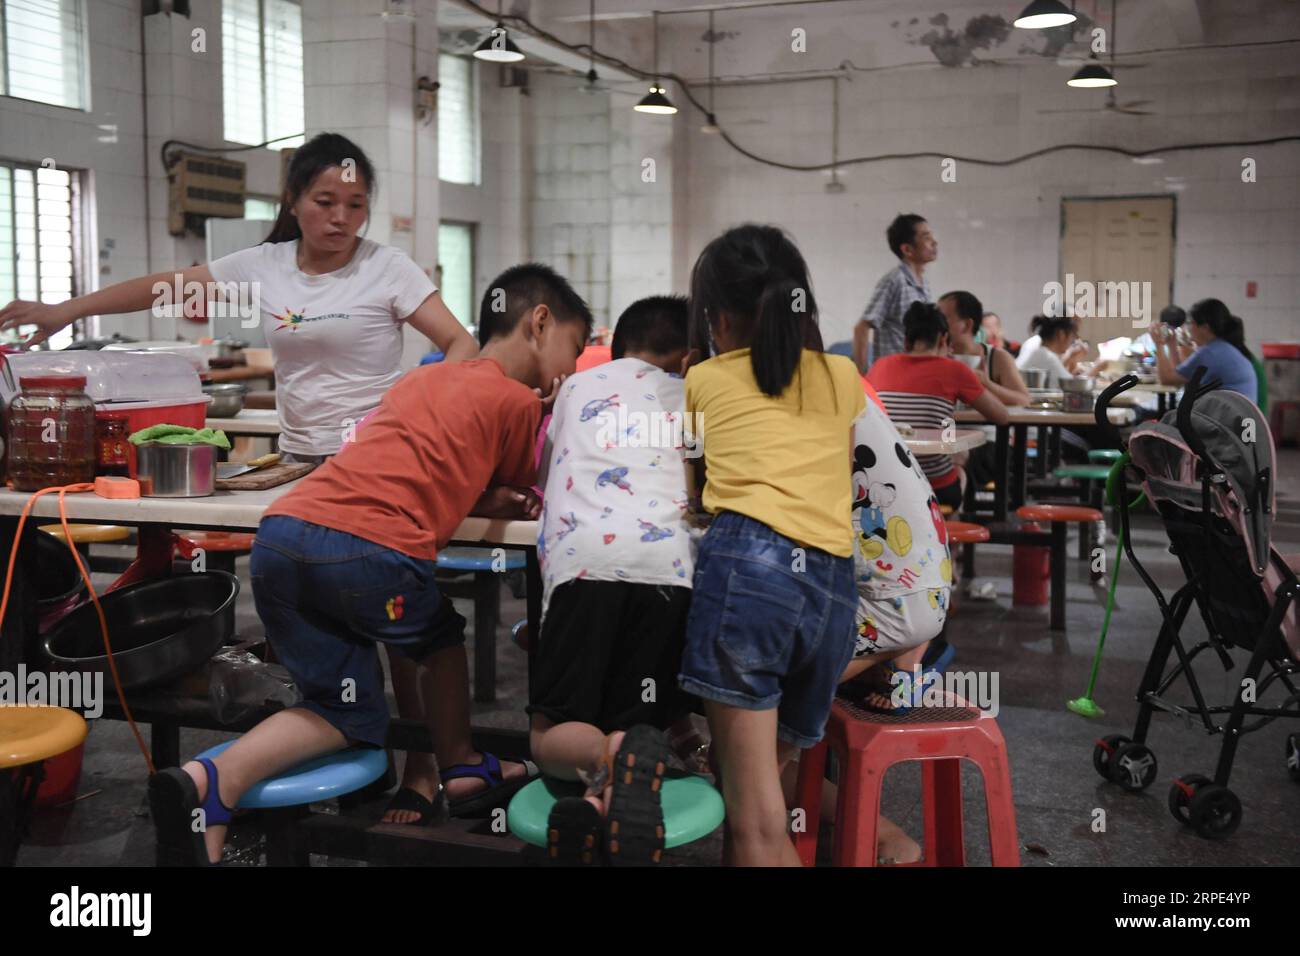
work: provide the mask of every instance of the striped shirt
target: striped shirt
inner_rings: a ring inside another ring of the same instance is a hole
[[[960,400],[969,404],[983,394],[984,388],[973,371],[959,360],[933,355],[897,354],[877,361],[868,372],[868,381],[878,392],[892,421],[910,425],[915,428],[943,428],[952,422],[956,402]],[[950,457],[945,455],[916,456],[919,464],[934,488],[944,487],[959,479],[959,474]]]
[[[871,299],[860,320],[869,324],[875,331],[873,346],[873,361],[904,351],[905,344],[904,339],[903,318],[910,306],[916,301],[931,302],[931,294],[928,284],[924,279],[919,281],[907,264],[900,261],[897,267],[886,273],[877,283]]]

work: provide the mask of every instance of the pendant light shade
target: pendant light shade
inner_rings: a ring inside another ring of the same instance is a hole
[[[507,31],[502,22],[498,21],[496,25],[474,51],[473,56],[478,59],[490,62],[505,63],[517,62],[523,60],[525,56],[510,39]]]
[[[665,90],[659,86],[655,86],[650,89],[649,93],[638,102],[634,108],[637,112],[665,115],[675,114],[678,110],[665,95]]]
[[[1093,62],[1084,65],[1067,81],[1067,85],[1076,88],[1100,88],[1117,86],[1117,81],[1111,72],[1105,67],[1098,63]]]
[[[1012,23],[1016,28],[1029,29],[1041,29],[1061,26],[1072,23],[1077,19],[1074,13],[1058,0],[1033,0]]]

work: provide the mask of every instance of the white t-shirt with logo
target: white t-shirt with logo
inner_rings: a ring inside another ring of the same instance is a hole
[[[306,275],[297,266],[298,241],[266,243],[214,260],[209,266],[215,282],[258,282],[262,323],[274,360],[282,451],[307,455],[337,454],[349,422],[356,423],[378,406],[384,393],[401,377],[402,323],[437,289],[427,275],[401,250],[362,239],[351,261],[341,269],[322,275]]]
[[[638,358],[623,358],[577,373],[566,380],[554,405],[539,469],[539,484],[544,485],[544,506],[540,521],[538,552],[543,582],[543,615],[555,588],[569,580],[584,579],[692,587],[694,548],[687,520],[686,466],[683,451],[684,380]]]

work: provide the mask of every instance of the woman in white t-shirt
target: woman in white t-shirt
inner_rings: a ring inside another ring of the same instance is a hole
[[[209,263],[128,280],[57,305],[16,301],[0,310],[0,330],[35,324],[34,344],[81,317],[141,311],[159,306],[155,285],[169,289],[195,282],[225,297],[230,292],[208,283],[249,283],[238,292],[243,300],[256,303],[274,359],[281,433],[279,447],[284,459],[317,463],[338,452],[354,427],[379,405],[384,392],[401,377],[402,325],[407,323],[434,342],[450,362],[474,357],[478,344],[447,308],[429,277],[403,252],[359,236],[369,216],[369,201],[377,186],[372,166],[362,150],[344,136],[323,132],[295,150],[279,215],[266,242]],[[432,820],[438,777],[431,755],[410,753],[405,765],[403,787],[385,819],[402,824]],[[414,665],[397,653],[389,658],[400,715],[419,719],[422,709]],[[525,771],[522,765],[503,763],[507,777]]]
[[[155,290],[195,282],[224,296],[227,282],[248,283],[239,292],[243,301],[256,303],[274,358],[281,432],[280,450],[289,459],[317,461],[338,452],[351,428],[379,405],[383,393],[399,378],[404,322],[432,340],[452,361],[475,356],[478,345],[443,302],[431,280],[404,252],[360,237],[376,185],[372,166],[361,149],[342,135],[323,132],[298,149],[290,165],[279,216],[266,242],[208,263],[134,279],[55,305],[16,301],[0,310],[0,329],[36,325],[35,344],[80,317],[141,311],[162,305]]]
[[[1035,317],[1034,324],[1042,345],[1028,352],[1023,350],[1016,361],[1017,370],[1038,369],[1046,371],[1044,387],[1051,389],[1059,388],[1062,379],[1073,378],[1073,372],[1086,352],[1086,347],[1078,341],[1078,325],[1074,319],[1066,317]]]

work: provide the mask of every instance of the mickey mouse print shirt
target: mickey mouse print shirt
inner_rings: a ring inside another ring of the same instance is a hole
[[[686,466],[683,457],[684,380],[638,358],[622,358],[575,374],[565,381],[555,402],[539,468],[539,481],[545,488],[538,547],[543,583],[543,616],[554,588],[570,580],[583,579],[692,587],[693,548],[687,522]]]

